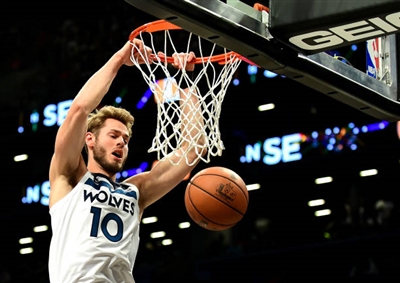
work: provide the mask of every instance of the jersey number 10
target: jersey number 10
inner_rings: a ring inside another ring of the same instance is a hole
[[[113,213],[109,213],[104,216],[102,220],[100,217],[101,217],[101,211],[102,209],[98,207],[92,206],[91,208],[91,212],[93,215],[92,225],[91,230],[90,236],[92,237],[96,237],[98,236],[99,228],[100,227],[102,232],[107,239],[113,242],[117,242],[122,239],[123,233],[123,222],[122,220],[117,214]],[[109,231],[107,226],[110,221],[114,221],[117,225],[117,232],[115,235],[111,235]]]

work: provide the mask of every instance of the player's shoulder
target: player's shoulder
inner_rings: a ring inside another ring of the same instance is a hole
[[[136,187],[139,191],[144,181],[148,178],[148,174],[149,172],[145,171],[147,172],[142,172],[130,177],[126,179],[121,183],[126,184]]]

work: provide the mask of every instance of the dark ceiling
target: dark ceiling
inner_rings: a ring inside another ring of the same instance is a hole
[[[324,132],[325,128],[346,127],[352,122],[359,126],[382,122],[306,87],[281,77],[266,79],[260,69],[256,77],[256,83],[252,83],[247,73],[247,65],[242,63],[237,74],[242,83],[238,86],[230,86],[221,111],[221,131],[226,149],[221,157],[214,157],[210,164],[200,164],[196,171],[209,166],[226,166],[238,172],[247,183],[261,183],[262,189],[250,192],[249,209],[243,220],[227,234],[221,235],[230,239],[220,242],[216,250],[212,244],[220,236],[197,227],[183,234],[170,228],[179,221],[189,220],[183,204],[185,182],[147,211],[147,216],[158,215],[161,223],[155,228],[142,225],[142,254],[138,255],[138,276],[146,276],[146,269],[152,262],[154,274],[170,274],[167,269],[180,268],[168,263],[171,258],[182,264],[188,255],[198,265],[197,278],[207,278],[202,269],[218,277],[223,270],[229,270],[233,279],[244,259],[254,264],[255,280],[262,277],[262,262],[270,266],[266,279],[282,278],[283,274],[312,274],[310,267],[302,271],[295,267],[303,260],[312,266],[319,266],[319,260],[328,260],[329,268],[321,269],[321,273],[335,272],[335,249],[354,251],[367,245],[390,252],[391,261],[379,256],[374,251],[364,256],[377,262],[382,274],[394,275],[400,259],[387,244],[394,235],[398,237],[400,196],[398,188],[400,149],[395,124],[391,122],[386,129],[357,136],[358,151],[328,152],[320,148],[310,151],[302,161],[270,166],[260,163],[243,164],[238,161],[246,144],[253,144],[271,137],[280,137],[293,133],[309,135],[314,131]],[[39,126],[37,131],[33,131],[29,122],[30,114],[35,111],[41,112],[46,105],[72,99],[86,80],[117,50],[123,45],[132,30],[141,25],[155,19],[122,1],[104,1],[97,3],[67,1],[49,2],[1,1],[1,86],[0,101],[2,140],[2,205],[0,218],[5,225],[2,229],[2,248],[7,256],[2,258],[1,266],[14,280],[5,282],[46,282],[47,245],[50,238],[50,231],[38,237],[37,253],[25,257],[18,254],[18,238],[32,234],[32,226],[49,223],[48,208],[39,204],[21,204],[27,187],[47,180],[48,166],[52,152],[56,129]],[[141,109],[134,107],[148,87],[137,70],[133,68],[122,68],[103,104],[111,104],[122,91],[127,93],[121,104],[134,114],[137,122],[131,144],[131,158],[127,163],[126,168],[136,168],[141,161],[154,162],[155,155],[147,153],[155,128],[155,108],[152,103]],[[154,229],[165,229],[175,236],[176,246],[171,250],[163,250],[147,236]],[[316,218],[306,202],[316,198],[325,198],[333,212],[331,216]],[[377,223],[379,211],[374,208],[379,199],[394,204],[391,216],[384,220],[387,225]],[[340,52],[358,67],[363,69],[365,56],[361,51],[352,54],[349,48]],[[351,268],[359,262],[355,259],[338,266],[338,275],[349,276]],[[358,177],[358,171],[378,167],[379,174],[368,179]],[[313,179],[327,175],[334,176],[335,182],[318,187]],[[257,105],[273,102],[276,106],[274,111],[258,112]],[[30,157],[26,162],[14,163],[12,157],[27,152]],[[18,134],[17,127],[25,125],[26,133]],[[213,262],[222,265],[219,273],[213,268]],[[333,238],[329,241],[323,234],[329,232]],[[155,275],[152,282],[162,282]],[[346,214],[346,207],[350,207],[350,214]],[[36,276],[34,281],[29,281],[30,276]],[[293,282],[281,280],[268,282]],[[360,256],[359,263],[365,259]]]

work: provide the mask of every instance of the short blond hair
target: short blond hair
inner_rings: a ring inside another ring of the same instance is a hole
[[[104,125],[105,120],[110,118],[115,119],[123,123],[128,129],[129,134],[130,138],[132,134],[132,127],[134,123],[134,117],[130,112],[125,109],[108,105],[97,109],[89,115],[87,122],[87,131],[97,135],[100,130]]]

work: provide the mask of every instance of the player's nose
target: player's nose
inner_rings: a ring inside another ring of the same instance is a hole
[[[119,137],[118,139],[117,137],[117,145],[120,146],[124,146],[125,145],[125,141],[123,137]]]

